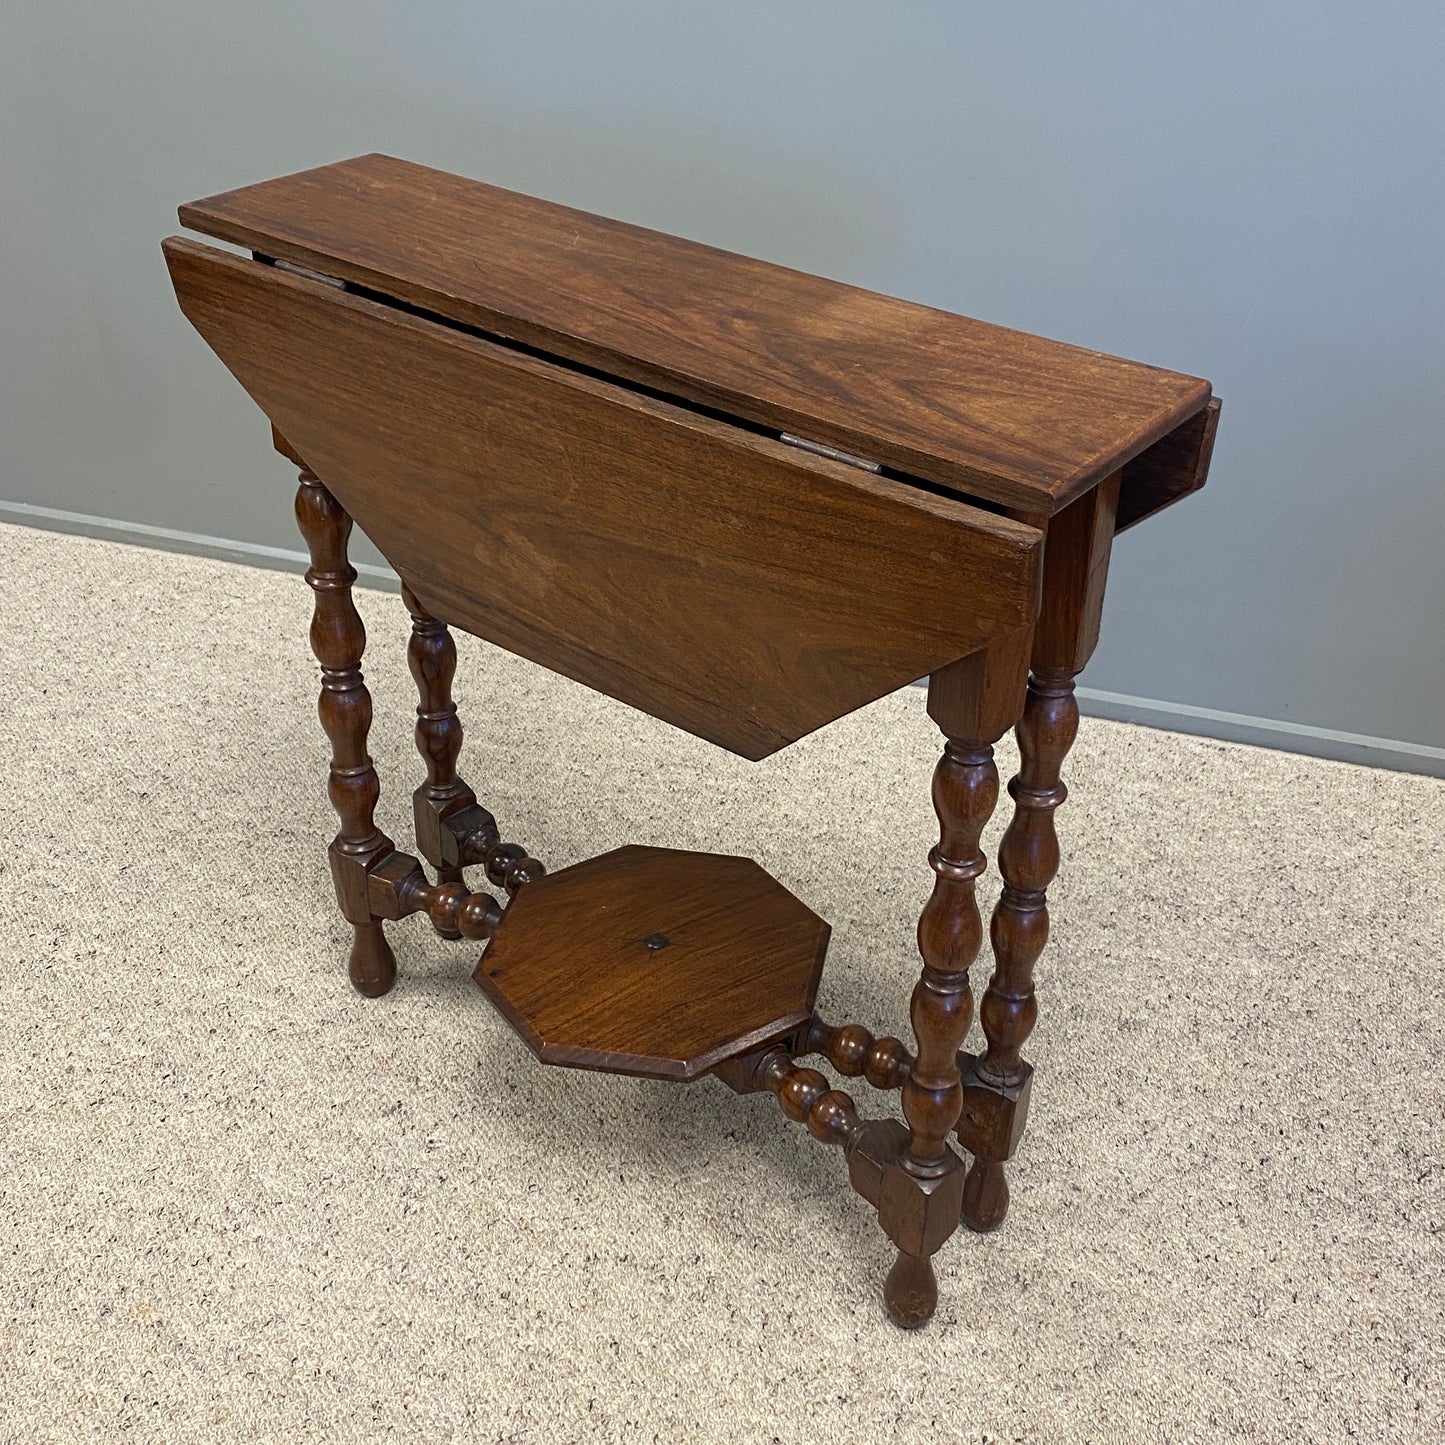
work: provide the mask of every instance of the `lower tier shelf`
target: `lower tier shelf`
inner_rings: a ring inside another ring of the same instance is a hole
[[[730,1057],[786,1037],[807,1022],[813,1007],[830,932],[829,926],[751,859],[628,845],[525,885],[512,900],[473,977],[542,1062],[680,1081],[696,1079]]]

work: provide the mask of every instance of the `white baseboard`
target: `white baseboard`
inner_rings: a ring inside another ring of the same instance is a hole
[[[1093,689],[1080,685],[1077,690],[1082,713],[1169,730],[1406,772],[1445,777],[1445,749],[1372,736]]]
[[[127,542],[170,551],[221,558],[291,572],[303,573],[309,564],[308,554],[300,550],[281,548],[27,504],[0,500],[0,518],[49,530]],[[399,592],[400,580],[390,567],[354,562],[360,585]]]
[[[1138,697],[1080,686],[1077,693],[1083,713],[1119,721],[1401,771],[1445,777],[1445,749],[1190,705]],[[22,524],[296,572],[304,572],[309,560],[304,552],[26,504],[0,501],[0,515]],[[391,591],[399,590],[400,580],[389,567],[356,562],[359,585]]]

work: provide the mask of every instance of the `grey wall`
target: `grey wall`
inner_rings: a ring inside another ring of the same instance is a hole
[[[290,473],[268,454],[264,422],[177,314],[156,249],[181,200],[363,151],[379,149],[911,298],[1212,378],[1226,403],[1211,485],[1202,495],[1119,542],[1102,645],[1087,681],[1118,693],[1445,748],[1445,429],[1440,426],[1445,375],[1445,9],[1435,0],[1395,3],[1000,5],[742,0],[703,6],[647,1],[249,0],[224,6],[165,0],[8,0],[0,27],[0,499],[291,548]]]

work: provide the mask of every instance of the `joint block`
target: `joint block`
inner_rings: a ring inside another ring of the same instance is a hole
[[[380,919],[397,920],[416,910],[407,897],[411,884],[427,884],[417,859],[390,846],[368,855],[344,854],[333,842],[329,855],[339,906],[346,920],[356,924],[366,924]]]
[[[373,917],[388,920],[398,920],[415,911],[417,906],[413,899],[416,889],[429,887],[417,858],[399,851],[393,851],[377,862],[367,873],[368,905]]]
[[[496,826],[489,812],[478,804],[470,789],[458,781],[455,793],[439,799],[431,794],[426,783],[413,792],[414,830],[419,853],[434,867],[461,866],[476,859],[462,860],[459,849],[469,834],[490,828],[495,842]]]
[[[383,840],[386,846],[369,853],[351,853],[343,851],[337,839],[329,846],[328,855],[339,908],[346,919],[355,924],[365,924],[375,919],[369,899],[369,873],[390,855],[392,850],[389,841]]]
[[[762,1064],[777,1047],[773,1046],[727,1059],[715,1066],[711,1073],[736,1093],[745,1094],[763,1092],[768,1088],[763,1076]]]
[[[481,862],[486,850],[501,840],[493,815],[479,804],[469,789],[463,789],[454,797],[439,801],[428,794],[428,788],[424,785],[413,793],[414,829],[419,852],[434,867],[465,867]]]
[[[1001,1163],[1013,1158],[1025,1129],[1031,1092],[1033,1069],[1026,1064],[1024,1078],[1017,1085],[1002,1087],[985,1079],[980,1072],[980,1058],[962,1051],[958,1056],[963,1092],[963,1106],[955,1133],[959,1143],[975,1157]]]
[[[963,1161],[951,1151],[947,1152],[948,1170],[937,1178],[921,1179],[908,1172],[900,1162],[910,1139],[907,1125],[894,1119],[867,1122],[857,1130],[847,1152],[850,1185],[877,1208],[880,1223],[887,1237],[906,1255],[929,1256],[936,1252],[959,1226],[965,1176]]]

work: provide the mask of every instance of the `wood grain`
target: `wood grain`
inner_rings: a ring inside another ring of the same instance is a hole
[[[427,779],[413,794],[413,816],[418,849],[436,869],[439,883],[463,883],[463,867],[446,859],[443,845],[444,819],[479,807],[474,793],[456,769],[464,732],[451,691],[457,658],[455,645],[445,624],[430,615],[407,586],[403,584],[402,599],[412,619],[412,634],[407,648],[408,664],[419,693],[414,741],[426,765]],[[456,930],[439,928],[440,935],[453,940],[462,936]]]
[[[756,759],[918,677],[1034,623],[1038,595],[1040,530],[927,491],[838,463],[265,265],[174,239],[165,250],[183,310],[295,449],[328,485],[430,613],[741,754]]]
[[[947,737],[997,739],[1009,730],[1022,711],[1035,629],[1031,627],[1003,637],[958,662],[933,672],[928,681],[928,713]],[[1045,575],[1050,556],[1046,531],[1045,550]]]
[[[832,1088],[828,1079],[818,1071],[796,1065],[786,1047],[774,1044],[747,1055],[735,1056],[714,1068],[714,1073],[738,1093],[770,1091],[777,1097],[780,1107],[790,1120],[804,1123],[815,1140],[847,1149],[862,1126],[854,1101],[848,1093]]]
[[[742,418],[858,453],[969,494],[1029,512],[1054,511],[1202,410],[1211,394],[1205,381],[892,298],[381,155],[367,155],[200,200],[179,209],[182,225],[380,291],[403,301]]]
[[[1162,438],[1124,468],[1116,525],[1116,531],[1122,531],[1203,487],[1209,470],[1221,407],[1220,399],[1214,398],[1203,410]]]
[[[1075,674],[1082,670],[1095,649],[1099,638],[1121,477],[1116,473],[1051,519],[1047,526],[1041,605],[1032,640],[1031,665],[1034,672],[1063,670]]]
[[[790,1035],[809,1020],[829,936],[829,926],[750,859],[629,845],[532,882],[513,899],[473,976],[542,1062],[677,1080],[696,1079],[725,1059]]]
[[[305,578],[315,597],[309,640],[323,675],[317,712],[332,749],[327,790],[340,825],[328,853],[339,906],[355,930],[348,966],[352,985],[365,996],[376,997],[390,990],[396,978],[396,961],[379,918],[372,913],[368,899],[369,872],[394,852],[392,841],[376,824],[374,813],[381,787],[366,745],[372,719],[372,702],[361,667],[366,641],[365,627],[350,594],[357,574],[348,561],[347,546],[353,520],[314,474],[302,467],[294,511],[311,559]]]
[[[849,1024],[833,1027],[815,1013],[803,1042],[803,1052],[822,1054],[834,1068],[847,1077],[863,1077],[875,1088],[883,1090],[901,1088],[909,1073],[914,1058],[901,1040],[891,1036],[876,1037],[862,1024]]]
[[[997,799],[998,777],[991,741],[948,738],[933,777],[932,796],[940,827],[940,841],[928,854],[935,875],[934,886],[918,923],[917,938],[923,965],[909,1005],[917,1049],[902,1088],[902,1105],[910,1136],[896,1163],[912,1180],[936,1186],[955,1173],[945,1190],[962,1189],[962,1165],[947,1143],[963,1108],[963,1091],[957,1056],[971,1023],[973,1003],[968,972],[982,942],[982,923],[975,895],[975,881],[987,865],[979,840]],[[880,1221],[901,1252],[885,1282],[884,1298],[891,1317],[903,1327],[916,1327],[931,1314],[929,1271],[905,1255],[931,1254],[943,1240],[910,1239],[907,1218],[918,1202],[916,1191],[884,1191],[879,1203]],[[955,1204],[949,1221],[951,1233],[960,1216]]]
[[[424,912],[440,934],[487,944],[473,978],[544,1062],[688,1081],[710,1071],[743,1092],[766,1088],[818,1140],[842,1147],[851,1180],[898,1251],[883,1297],[896,1324],[919,1327],[938,1302],[931,1256],[958,1227],[997,1228],[1010,1205],[1006,1171],[1026,1124],[1033,1072],[1021,1056],[1036,1019],[1033,973],[1046,941],[1062,767],[1078,723],[1073,679],[1097,644],[1113,534],[1204,484],[1220,407],[1206,382],[928,309],[390,159],[371,155],[184,206],[183,222],[259,253],[252,260],[173,238],[165,252],[182,309],[272,420],[277,447],[303,469],[298,516],[312,553],[313,629],[340,831],[330,853],[339,901],[356,931],[351,978],[365,993],[383,992],[396,973],[382,923]],[[855,1023],[832,1028],[813,1011],[829,926],[749,859],[629,846],[554,874],[500,832],[456,771],[462,731],[450,693],[455,653],[444,619],[748,757],[760,757],[903,683],[930,673],[928,710],[948,738],[933,784],[941,840],[930,856],[936,884],[917,929],[923,965],[910,1007],[917,1051]],[[426,781],[414,796],[419,849],[439,871],[436,883],[375,826],[378,781],[366,750],[370,709],[345,544],[353,515],[402,574]],[[1002,887],[990,930],[996,966],[979,1010],[987,1052],[959,1052],[973,1008],[968,971],[983,936],[973,882],[984,866],[980,835],[998,793],[991,745],[1021,713],[1014,815],[999,846]],[[794,1057],[806,1051],[901,1097],[905,1121],[860,1119],[852,1099]],[[781,444],[779,430],[884,464],[876,474]],[[463,880],[472,863],[511,899],[506,907]],[[300,275],[268,257],[343,279]]]
[[[1079,716],[1072,673],[1061,671],[1037,673],[1030,679],[1025,710],[1016,730],[1021,766],[1007,788],[1016,806],[1000,843],[998,855],[1002,886],[989,929],[996,963],[978,1014],[988,1043],[977,1070],[978,1083],[1004,1093],[1019,1089],[1030,1071],[1019,1053],[1035,1026],[1038,1009],[1034,986],[1034,968],[1048,940],[1047,888],[1058,870],[1061,852],[1053,815],[1069,795],[1061,779],[1062,765],[1077,733]],[[1002,1224],[1010,1199],[1002,1161],[979,1151],[969,1170],[963,1200],[963,1219],[973,1230],[986,1233]]]

